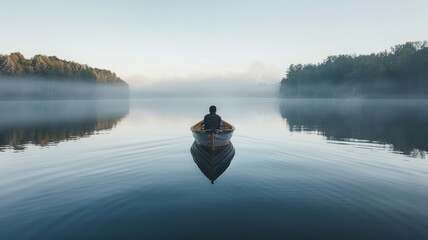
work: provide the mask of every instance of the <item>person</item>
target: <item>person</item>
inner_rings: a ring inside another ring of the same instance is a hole
[[[220,116],[216,114],[216,105],[215,107],[214,105],[209,107],[209,114],[205,115],[204,120],[204,128],[208,130],[209,129],[220,129],[220,128],[222,121]]]

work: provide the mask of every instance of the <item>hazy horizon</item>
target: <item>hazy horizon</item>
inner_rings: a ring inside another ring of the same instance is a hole
[[[0,54],[8,54],[12,52],[20,52],[28,59],[36,54],[53,55],[63,59],[113,71],[130,84],[131,88],[138,88],[173,82],[178,83],[199,81],[208,83],[213,79],[274,84],[280,81],[289,65],[295,63],[318,63],[329,55],[342,54],[367,54],[386,50],[395,45],[411,41],[422,41],[428,39],[428,34],[421,30],[428,27],[428,17],[425,13],[428,2],[420,0],[403,1],[322,1],[251,1],[218,2],[180,1],[128,1],[124,3],[106,3],[102,1],[88,1],[62,2],[49,0],[36,2],[28,1],[1,1],[4,18],[14,20],[3,26],[4,33],[9,33],[0,39]]]

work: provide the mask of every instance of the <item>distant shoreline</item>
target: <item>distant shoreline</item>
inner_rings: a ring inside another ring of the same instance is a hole
[[[327,57],[322,63],[316,64],[292,64],[287,70],[286,76],[282,79],[280,89],[280,97],[285,98],[402,98],[428,98],[428,42],[410,42],[392,47],[390,51],[384,51],[376,54],[364,55],[340,55]]]
[[[280,97],[277,99],[284,100],[428,100],[428,95],[426,96],[387,96],[383,95],[382,97],[373,96],[355,97],[304,97]]]
[[[40,100],[45,99],[49,100],[56,99],[68,99],[127,98],[129,97],[129,87],[127,83],[118,77],[111,71],[103,69],[93,68],[86,65],[60,59],[55,56],[51,56],[37,55],[27,60],[21,53],[17,52],[9,55],[0,55],[0,99],[5,100]]]

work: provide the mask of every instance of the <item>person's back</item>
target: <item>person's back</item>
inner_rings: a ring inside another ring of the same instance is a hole
[[[221,118],[220,116],[216,114],[216,107],[214,106],[212,106],[209,108],[210,112],[209,114],[205,115],[204,119],[204,123],[205,129],[220,129],[221,122]]]

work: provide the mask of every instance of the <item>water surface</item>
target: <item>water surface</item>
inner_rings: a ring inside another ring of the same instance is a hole
[[[426,101],[376,100],[289,100],[261,99],[157,99],[159,100],[42,102],[1,102],[0,127],[0,239],[275,239],[428,239],[428,163],[425,157],[428,150],[428,113]],[[237,127],[232,139],[234,154],[225,169],[212,185],[206,173],[195,161],[190,149],[194,141],[189,130],[190,126],[200,120],[212,103],[217,105],[219,115]]]

